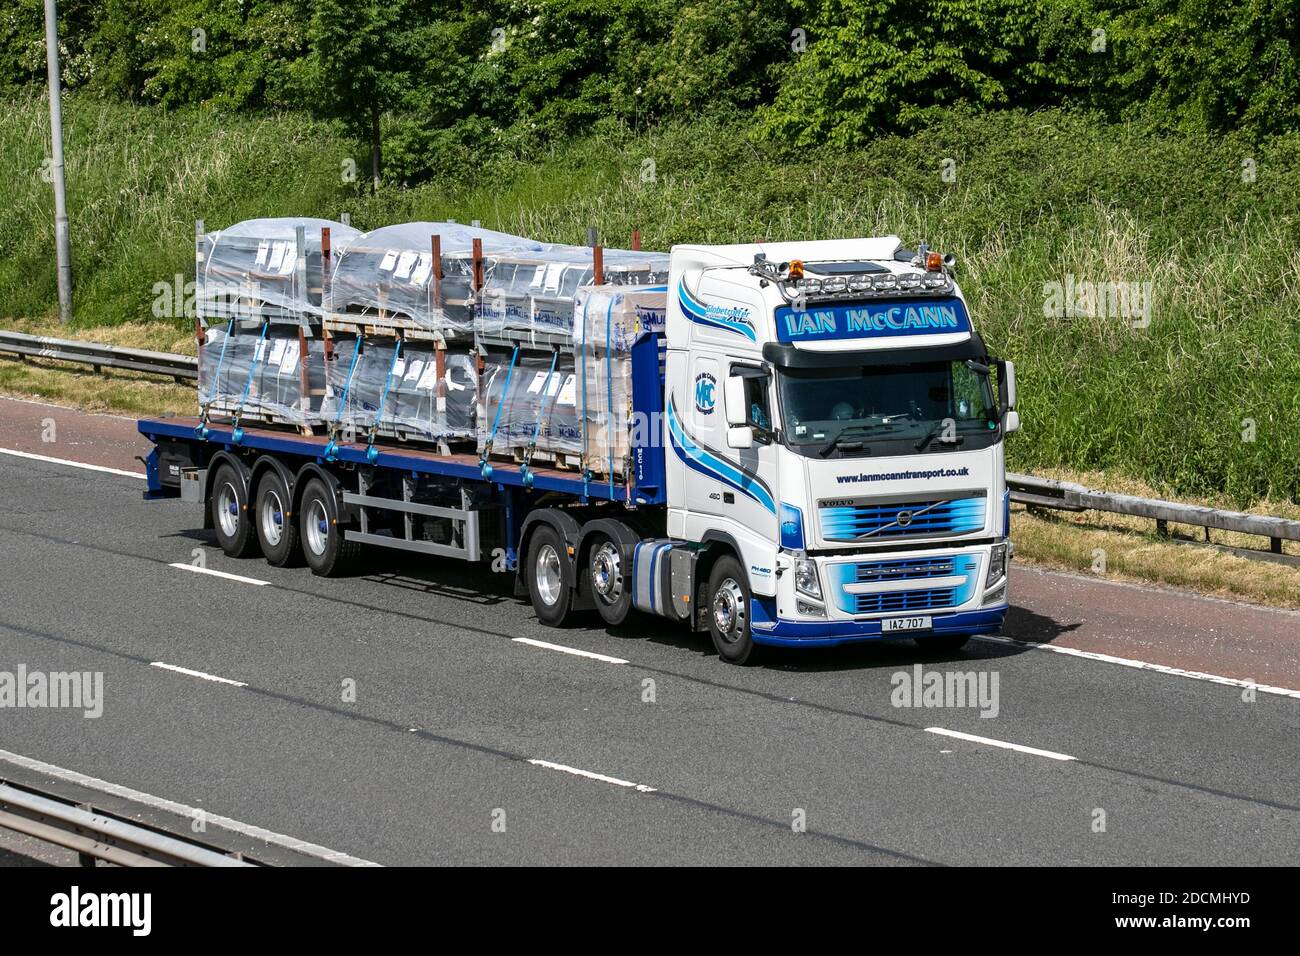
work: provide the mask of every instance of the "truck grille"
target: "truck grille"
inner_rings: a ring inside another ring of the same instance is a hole
[[[856,595],[855,613],[862,614],[918,611],[952,607],[954,603],[954,589],[949,588]]]
[[[945,499],[830,506],[822,506],[819,511],[823,538],[836,541],[855,541],[871,538],[887,539],[967,534],[982,529],[985,523],[986,505],[984,497],[964,497],[950,500]]]

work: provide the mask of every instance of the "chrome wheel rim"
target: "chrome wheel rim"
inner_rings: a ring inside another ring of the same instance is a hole
[[[264,541],[268,546],[275,547],[280,543],[283,533],[284,514],[282,501],[276,492],[272,490],[264,494],[258,518]]]
[[[226,483],[222,487],[218,495],[217,517],[222,531],[227,537],[233,537],[237,534],[239,526],[239,515],[238,494],[231,483]]]
[[[303,521],[304,536],[311,551],[317,555],[324,555],[327,546],[329,530],[329,524],[323,501],[316,499],[310,502],[304,514]]]
[[[728,577],[723,580],[714,595],[712,606],[713,619],[717,631],[726,643],[736,643],[744,632],[747,621],[747,611],[741,586],[732,578]]]
[[[561,565],[559,555],[553,546],[548,543],[542,545],[538,552],[534,569],[536,585],[539,597],[548,607],[553,606],[559,601],[561,592]]]
[[[594,592],[607,604],[614,605],[619,603],[623,595],[623,579],[619,552],[613,542],[607,541],[600,546],[592,556],[591,577]]]

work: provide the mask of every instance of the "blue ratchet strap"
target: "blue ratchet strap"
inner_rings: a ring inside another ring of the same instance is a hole
[[[609,469],[608,473],[609,493],[610,500],[614,501],[613,464],[614,457],[613,432],[612,422],[613,416],[612,391],[612,350],[611,346],[613,297],[611,296],[606,318],[607,414],[610,420],[606,424],[606,439],[609,451]]]
[[[545,413],[540,407],[538,417],[534,424],[533,433],[524,455],[524,460],[521,467],[521,474],[525,487],[531,488],[533,484],[533,476],[529,469],[531,458],[536,448],[540,427]],[[549,384],[554,374],[559,352],[557,347],[553,352],[551,365],[541,390],[541,402],[543,407],[549,392]]]
[[[341,396],[330,440],[324,451],[324,457],[327,462],[335,460],[338,446],[337,437],[339,425],[345,412],[351,384],[361,350],[362,336],[358,332],[354,348],[354,352]]]
[[[200,424],[196,429],[197,436],[206,439],[210,431],[207,424],[211,405],[215,398],[229,342],[234,329],[234,318],[230,318],[219,356],[218,363],[214,372],[212,384],[206,401],[201,403],[201,419]]]
[[[520,346],[516,345],[512,354],[503,388],[498,401],[498,406],[491,431],[485,445],[480,460],[480,468],[482,476],[486,481],[491,475],[493,470],[487,459],[491,451],[504,407],[508,399],[511,379],[519,351]]]
[[[366,454],[367,460],[372,463],[377,459],[378,451],[374,444],[377,433],[377,429],[382,418],[393,374],[401,352],[402,340],[397,339],[385,384],[382,391],[375,418],[370,428],[368,446]]]
[[[250,366],[250,370],[245,385],[243,393],[234,413],[233,420],[232,443],[239,444],[243,439],[243,430],[239,423],[243,407],[249,394],[261,351],[269,328],[269,319],[263,324]]]

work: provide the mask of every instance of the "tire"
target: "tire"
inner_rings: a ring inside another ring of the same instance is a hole
[[[319,478],[311,478],[305,487],[299,505],[298,517],[303,557],[314,574],[321,576],[336,576],[344,573],[361,552],[360,543],[344,540],[344,529],[339,523],[339,504],[332,489]]]
[[[709,576],[707,613],[709,630],[714,646],[723,661],[742,666],[755,660],[756,646],[753,641],[750,625],[750,591],[747,578],[740,563],[731,555],[720,557],[714,565]]]
[[[595,533],[588,555],[586,571],[592,600],[604,622],[611,627],[622,626],[632,611],[630,564],[615,540],[605,533]]]
[[[209,503],[211,518],[218,542],[224,553],[232,558],[244,558],[256,556],[259,546],[252,520],[242,477],[231,463],[226,462],[219,466],[213,481],[211,497]]]
[[[538,619],[544,626],[561,627],[570,613],[573,597],[572,588],[565,584],[566,578],[571,579],[565,572],[567,550],[560,534],[551,525],[541,525],[534,531],[529,540],[524,570],[529,596]]]
[[[962,649],[970,639],[971,635],[961,634],[944,634],[940,635],[919,636],[912,639],[922,651],[935,653],[954,653]]]
[[[261,550],[268,563],[276,567],[298,566],[303,563],[299,526],[293,518],[292,501],[288,486],[280,474],[273,468],[268,468],[259,479],[255,499],[256,503],[254,521]]]

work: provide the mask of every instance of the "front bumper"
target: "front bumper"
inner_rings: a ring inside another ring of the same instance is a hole
[[[882,619],[854,620],[784,620],[775,618],[775,602],[770,599],[752,598],[751,603],[751,633],[754,643],[775,646],[824,647],[875,639],[897,639],[905,635],[898,634],[882,635]],[[948,613],[931,613],[933,629],[919,633],[915,636],[955,634],[982,634],[1000,631],[1008,610],[1007,603],[977,610]]]

